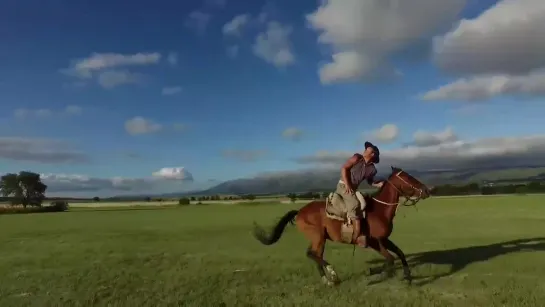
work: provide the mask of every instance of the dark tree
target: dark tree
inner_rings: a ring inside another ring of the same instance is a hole
[[[189,205],[190,203],[190,199],[188,198],[180,198],[178,202],[180,206],[181,205]]]
[[[22,171],[18,174],[10,173],[3,175],[0,179],[0,192],[3,197],[12,197],[12,204],[22,204],[25,208],[29,205],[34,206],[41,206],[43,200],[44,200],[47,187],[41,180],[40,175],[36,173],[26,171]]]

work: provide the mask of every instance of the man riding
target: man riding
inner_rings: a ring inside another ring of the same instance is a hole
[[[361,230],[361,221],[357,214],[357,209],[360,204],[355,192],[361,183],[365,180],[372,186],[378,188],[382,187],[385,182],[374,179],[377,172],[375,165],[379,163],[380,159],[380,153],[378,147],[369,142],[365,142],[365,151],[361,154],[357,153],[347,160],[341,169],[341,179],[337,185],[336,193],[342,197],[345,207],[347,218],[352,221],[354,229],[353,233],[352,242],[362,246],[366,246],[366,240],[364,236],[360,236]]]

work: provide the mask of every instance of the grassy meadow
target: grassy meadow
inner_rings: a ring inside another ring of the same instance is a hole
[[[319,306],[540,306],[545,299],[545,196],[527,196],[436,198],[421,202],[417,208],[399,208],[392,238],[407,254],[415,279],[411,287],[401,281],[401,271],[392,279],[382,280],[380,276],[366,276],[370,267],[382,265],[382,257],[371,250],[357,249],[353,258],[351,246],[328,242],[326,246],[326,259],[334,265],[343,282],[334,288],[322,286],[315,265],[304,256],[308,241],[290,225],[281,240],[274,246],[261,246],[251,235],[253,220],[268,227],[289,209],[298,208],[301,204],[226,205],[153,207],[72,208],[68,212],[0,216],[0,306]]]

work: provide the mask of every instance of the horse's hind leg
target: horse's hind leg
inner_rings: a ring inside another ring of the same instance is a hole
[[[403,252],[395,243],[388,239],[385,242],[385,247],[389,250],[391,251],[399,257],[402,263],[404,275],[404,279],[409,283],[413,282],[412,281],[412,278],[411,271],[405,256]]]
[[[323,257],[325,246],[325,236],[316,234],[312,236],[311,244],[307,250],[307,257],[316,262],[318,270],[323,282],[328,285],[333,285],[339,282],[338,276],[337,274],[329,263],[323,259]],[[327,277],[325,270],[329,275]]]

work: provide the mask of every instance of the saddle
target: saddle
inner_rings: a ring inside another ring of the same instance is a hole
[[[341,232],[342,241],[346,243],[350,243],[352,241],[352,237],[354,229],[351,221],[346,218],[346,212],[342,210],[336,206],[335,198],[342,197],[335,192],[331,192],[326,198],[326,205],[325,212],[327,217],[336,220],[342,221]],[[360,207],[360,211],[364,220],[365,220],[366,216],[366,205],[369,201],[369,197],[365,195],[358,191],[355,192],[356,197],[359,201]]]
[[[346,212],[340,212],[339,208],[334,208],[335,204],[334,198],[341,196],[334,192],[328,194],[325,200],[326,202],[326,215],[330,218],[342,221],[347,222]],[[361,212],[364,219],[366,216],[366,206],[369,201],[369,197],[358,191],[356,191],[355,194],[359,202]]]

